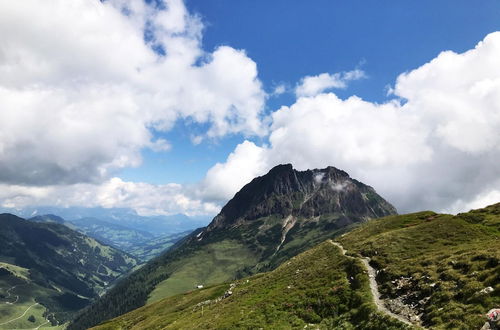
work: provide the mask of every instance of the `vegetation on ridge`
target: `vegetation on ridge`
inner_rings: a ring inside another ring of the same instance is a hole
[[[243,328],[247,329],[268,328],[306,328],[310,325],[324,329],[401,329],[407,327],[398,321],[377,313],[372,302],[368,281],[362,265],[359,261],[342,256],[339,249],[328,241],[291,259],[273,271],[242,279],[230,284],[223,284],[174,296],[146,306],[107,322],[95,328],[100,330],[123,329],[228,329]]]
[[[485,320],[484,315],[489,309],[500,307],[500,203],[488,207],[455,216],[430,212],[422,212],[373,220],[354,230],[339,239],[346,249],[359,255],[370,257],[372,266],[379,270],[377,277],[381,292],[388,300],[389,306],[401,312],[416,315],[421,314],[421,320],[425,326],[441,329],[457,328],[468,329],[479,329]]]
[[[479,329],[485,321],[484,315],[489,309],[500,306],[500,203],[486,208],[454,216],[427,211],[411,214],[387,217],[370,221],[337,238],[354,258],[342,256],[336,247],[326,242],[285,262],[275,270],[236,281],[233,286],[228,283],[167,298],[108,321],[96,328],[100,330],[123,329],[163,328],[170,329],[193,328],[223,329],[236,328],[304,328],[311,327],[323,329],[387,329],[408,327],[394,319],[375,313],[368,286],[368,276],[360,264],[360,257],[370,257],[372,266],[378,270],[377,281],[387,307],[394,312],[432,329]],[[224,299],[219,299],[229,289],[233,294]]]

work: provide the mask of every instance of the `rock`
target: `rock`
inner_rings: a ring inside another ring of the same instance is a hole
[[[333,167],[303,171],[294,170],[291,164],[276,166],[265,175],[254,179],[246,185],[225,205],[221,211],[208,226],[205,232],[210,232],[219,228],[230,228],[241,224],[241,221],[247,222],[273,215],[280,215],[284,217],[291,215],[298,218],[309,218],[331,213],[344,215],[336,220],[335,225],[344,227],[355,222],[396,214],[396,209],[376,193],[374,189],[360,182],[349,177],[348,173]]]
[[[495,290],[491,287],[487,287],[485,288],[480,291],[479,290],[479,294],[488,294],[494,291]]]

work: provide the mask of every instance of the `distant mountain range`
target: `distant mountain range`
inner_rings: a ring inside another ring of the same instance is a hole
[[[65,322],[77,311],[87,305],[101,294],[121,276],[127,273],[138,264],[138,260],[132,256],[110,246],[101,243],[56,221],[52,222],[40,222],[28,221],[11,214],[0,214],[0,296],[0,324],[21,306],[39,303],[46,309],[46,317],[49,312],[53,322]]]
[[[61,207],[40,206],[36,207],[26,207],[21,209],[5,208],[0,208],[0,212],[15,214],[23,218],[32,218],[36,216],[50,214],[59,216],[67,221],[74,222],[82,219],[89,218],[111,224],[124,227],[135,230],[139,232],[147,232],[156,237],[168,235],[195,229],[201,227],[206,226],[210,219],[206,216],[190,217],[183,214],[170,215],[146,216],[138,215],[136,211],[126,208],[108,208],[96,207],[92,208],[76,207]]]
[[[28,219],[37,222],[53,222],[65,225],[70,228],[81,232],[101,242],[109,245],[131,254],[143,262],[148,260],[156,256],[166,249],[174,244],[181,238],[189,234],[192,230],[182,232],[159,235],[155,235],[147,231],[139,230],[94,218],[79,218],[69,221],[67,221],[58,216],[50,214],[40,215]]]
[[[180,214],[165,216],[142,216],[132,209],[122,208],[106,208],[60,207],[41,206],[37,207],[27,207],[20,209],[0,208],[0,212],[10,213],[28,219],[39,222],[54,222],[63,224],[73,229],[81,232],[103,243],[110,245],[133,255],[143,262],[153,258],[185,236],[197,228],[204,227],[210,221],[206,216],[190,217]]]
[[[396,214],[395,208],[376,193],[374,189],[349,177],[347,173],[332,167],[317,170],[297,171],[290,165],[281,165],[272,169],[268,174],[254,179],[240,190],[226,205],[207,227],[196,231],[161,256],[157,257],[122,281],[74,320],[68,329],[83,329],[141,306],[176,294],[192,290],[198,285],[212,285],[258,272],[272,270],[284,261],[330,238],[345,232],[354,225],[379,217]]]

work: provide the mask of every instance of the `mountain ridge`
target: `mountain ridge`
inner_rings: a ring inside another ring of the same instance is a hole
[[[266,174],[253,180],[242,188],[226,205],[208,226],[193,233],[184,239],[172,249],[152,260],[141,269],[133,273],[85,311],[70,325],[69,329],[82,329],[146,304],[173,295],[191,290],[198,284],[210,285],[276,268],[284,260],[288,259],[325,240],[345,232],[348,228],[371,219],[396,213],[396,209],[376,193],[374,189],[349,177],[347,173],[333,167],[297,172],[290,164],[276,166]],[[108,307],[111,302],[119,305],[112,309]]]
[[[274,214],[308,217],[318,216],[326,213],[343,212],[366,216],[371,212],[371,217],[398,213],[396,209],[382,198],[378,198],[377,202],[382,203],[386,209],[370,210],[364,205],[361,194],[351,193],[359,188],[376,195],[374,189],[350,177],[346,172],[331,166],[324,169],[318,169],[302,171],[295,170],[291,164],[282,164],[271,169],[266,175],[255,178],[236,193],[234,197],[224,206],[220,212],[207,227],[207,232],[235,221],[243,217],[248,220],[253,220]],[[273,198],[275,196],[290,196],[290,199],[281,200]],[[325,187],[337,193],[324,195]],[[296,194],[301,192],[305,195],[302,202]],[[272,198],[272,204],[264,202]]]

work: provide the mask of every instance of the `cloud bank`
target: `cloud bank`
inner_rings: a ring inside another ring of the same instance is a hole
[[[188,12],[181,0],[166,1],[163,9],[142,1],[54,0],[41,1],[27,0],[20,2],[0,2],[0,175],[0,207],[19,207],[31,205],[130,207],[142,214],[213,214],[246,183],[280,163],[292,163],[299,169],[333,166],[346,170],[353,177],[373,186],[402,212],[426,209],[456,212],[498,201],[500,192],[500,32],[490,34],[473,49],[463,53],[443,52],[431,61],[398,77],[389,100],[380,104],[369,102],[357,96],[341,99],[329,90],[345,87],[351,81],[367,77],[360,70],[303,77],[295,87],[296,103],[278,109],[265,118],[263,111],[267,96],[258,77],[257,64],[242,51],[224,45],[211,52],[203,50],[201,42],[204,27],[199,17]],[[112,176],[117,169],[141,165],[141,150],[148,148],[156,152],[169,152],[171,142],[153,137],[155,131],[169,131],[178,119],[202,124],[206,131],[192,136],[193,143],[230,134],[262,137],[264,142],[258,145],[250,139],[240,143],[224,162],[214,165],[199,184],[188,186],[174,184],[156,185],[126,181]],[[285,83],[275,88],[274,96],[286,92]]]
[[[269,137],[269,145],[258,146],[248,141],[237,147],[225,163],[217,165],[209,171],[204,182],[208,186],[221,182],[230,182],[235,189],[219,190],[218,199],[227,199],[250,178],[236,172],[241,163],[254,167],[244,169],[253,175],[261,175],[277,163],[293,163],[297,169],[317,168],[331,165],[344,169],[352,176],[373,186],[402,212],[428,209],[455,212],[486,205],[498,199],[500,191],[500,99],[500,31],[489,35],[473,49],[461,54],[445,51],[423,66],[399,76],[393,89],[394,99],[382,104],[371,103],[355,96],[342,100],[332,93],[316,93],[323,88],[311,88],[315,93],[303,93],[291,107],[283,107],[272,114],[272,124]]]
[[[172,183],[161,185],[156,185],[145,183],[127,182],[115,177],[98,184],[81,183],[68,185],[26,186],[0,184],[0,207],[18,209],[35,205],[65,207],[73,206],[115,208],[131,208],[141,215],[168,215],[181,213],[192,216],[212,214],[217,213],[220,208],[218,204],[194,198],[188,189],[179,184]]]
[[[202,138],[214,138],[236,133],[251,135],[263,135],[265,131],[260,118],[266,96],[258,79],[256,64],[241,51],[223,45],[210,54],[201,49],[202,24],[197,16],[188,13],[181,0],[168,0],[162,10],[140,1],[58,0],[39,1],[29,0],[20,2],[0,2],[0,130],[0,182],[27,185],[67,184],[105,181],[116,169],[141,165],[140,151],[144,148],[160,151],[169,150],[168,140],[154,141],[153,131],[168,131],[177,120],[185,119],[206,125],[207,129]]]

